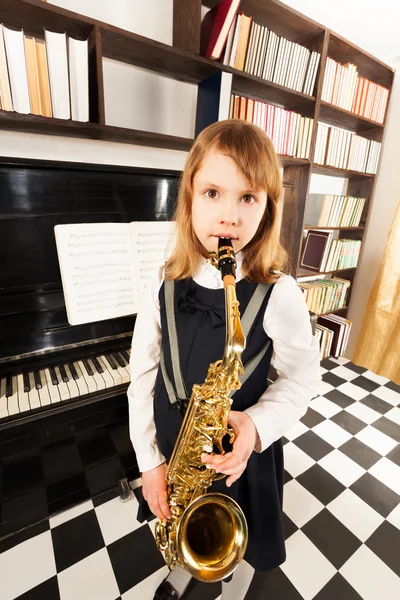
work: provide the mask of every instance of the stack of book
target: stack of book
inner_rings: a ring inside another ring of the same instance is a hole
[[[334,232],[337,236],[337,232],[321,230],[314,230],[310,229],[306,233],[300,265],[301,268],[320,273],[343,269],[355,268],[357,265],[361,242],[360,240],[344,239],[334,238]]]
[[[223,64],[308,95],[313,95],[320,59],[320,53],[310,50],[304,46],[279,36],[265,26],[255,22],[251,16],[246,16],[243,12],[236,14],[240,2],[236,0],[223,0],[207,13],[202,24],[202,54],[207,58],[222,59]]]
[[[352,322],[347,319],[334,314],[328,314],[318,318],[315,334],[320,344],[320,359],[322,360],[329,356],[338,357],[344,355],[347,346],[352,325]]]
[[[366,173],[375,174],[377,169],[380,151],[381,143],[357,135],[349,131],[335,127],[319,122],[318,126],[314,162],[318,164],[331,166],[342,169],[346,169],[358,171]]]
[[[312,281],[298,281],[298,285],[304,294],[305,300],[309,310],[319,315],[345,307],[346,296],[351,283],[349,280],[337,278],[331,278],[327,279],[316,279]]]
[[[349,63],[342,65],[328,57],[326,64],[324,80],[322,92],[322,100],[377,122],[383,123],[389,94],[389,90],[386,88],[358,75],[357,68],[355,65]]]
[[[0,108],[3,110],[36,115],[87,122],[89,120],[88,41],[77,40],[60,33],[55,33],[45,30],[45,41],[24,34],[23,30],[16,30],[0,25]]]
[[[309,194],[306,208],[305,219],[306,226],[323,227],[355,227],[359,225],[366,200],[366,198],[341,195],[327,194]]]
[[[313,125],[314,120],[312,118],[304,117],[298,113],[251,99],[242,97],[236,95],[232,95],[230,109],[230,118],[238,118],[246,120],[259,126],[271,139],[278,154],[307,159],[309,158]]]

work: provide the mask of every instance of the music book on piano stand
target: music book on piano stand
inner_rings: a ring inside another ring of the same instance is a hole
[[[72,325],[76,325],[134,314],[138,312],[141,300],[154,272],[164,263],[171,249],[175,223],[166,221],[152,222],[108,223],[89,223],[56,225],[54,229],[59,263],[68,321]]]

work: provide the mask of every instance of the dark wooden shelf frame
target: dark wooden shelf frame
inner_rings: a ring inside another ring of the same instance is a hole
[[[363,231],[365,227],[361,226],[357,226],[343,227],[338,226],[334,227],[328,226],[316,226],[306,225],[302,228],[305,230],[329,230],[350,231]]]

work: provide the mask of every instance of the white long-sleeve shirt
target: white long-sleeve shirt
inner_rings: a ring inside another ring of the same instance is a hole
[[[319,347],[316,339],[312,335],[308,310],[301,291],[291,276],[282,273],[272,290],[263,319],[263,327],[273,344],[272,364],[278,373],[278,379],[266,389],[256,404],[245,410],[256,426],[258,437],[255,451],[261,452],[283,436],[306,412],[309,401],[318,394],[320,381]],[[131,381],[128,391],[130,437],[136,453],[139,468],[141,472],[154,468],[166,460],[158,449],[153,411],[153,396],[160,355],[161,337],[160,307],[158,295],[164,278],[163,267],[158,270],[146,292],[146,296],[137,317],[133,337],[130,365]],[[224,287],[219,271],[205,258],[193,280],[197,283],[212,290]],[[237,253],[236,282],[241,280],[241,253]]]

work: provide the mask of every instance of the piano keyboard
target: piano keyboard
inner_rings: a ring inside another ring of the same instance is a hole
[[[124,384],[130,384],[129,351],[121,350],[88,357],[81,360],[72,360],[65,363],[29,371],[14,375],[5,375],[0,380],[0,421],[21,416],[48,408],[52,408],[63,403],[79,400],[81,397]]]

